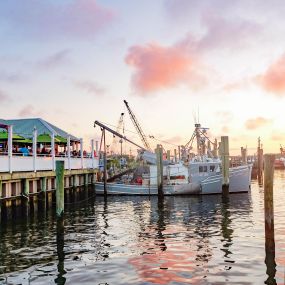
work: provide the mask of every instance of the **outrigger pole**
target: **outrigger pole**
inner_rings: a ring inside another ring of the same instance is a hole
[[[105,125],[96,120],[94,123],[94,128],[97,125],[101,127],[103,129],[108,131],[114,135],[119,137],[124,140],[129,142],[134,145],[143,150],[147,150],[145,148],[141,146],[126,138],[126,136],[124,136],[108,127]]]

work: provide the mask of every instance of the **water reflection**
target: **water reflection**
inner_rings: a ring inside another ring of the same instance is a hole
[[[20,223],[0,224],[0,284],[8,276],[8,284],[24,283],[29,277],[33,284],[93,284],[106,283],[119,285],[138,284],[263,284],[265,279],[268,284],[277,284],[278,268],[275,263],[275,252],[267,251],[264,265],[264,217],[260,190],[256,181],[250,194],[235,194],[224,198],[220,195],[189,197],[165,197],[161,199],[154,197],[108,197],[108,201],[102,197],[67,206],[63,223],[58,222],[52,209],[47,211],[46,216],[41,215],[40,211],[22,219]],[[284,233],[285,226],[280,214],[277,213],[278,236]],[[76,192],[76,202],[87,198],[85,193]],[[279,270],[279,280],[283,280],[283,272]],[[285,250],[285,246],[277,240],[278,246]]]
[[[57,234],[56,239],[57,247],[58,265],[57,264],[58,274],[56,280],[55,278],[55,283],[60,285],[64,285],[66,281],[66,278],[63,276],[67,273],[66,272],[64,269],[64,260],[65,256],[64,249],[64,218],[62,217],[57,219]]]

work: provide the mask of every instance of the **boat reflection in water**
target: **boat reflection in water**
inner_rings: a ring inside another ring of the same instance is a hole
[[[252,190],[248,193],[232,194],[225,198],[221,195],[179,196],[167,196],[160,200],[157,196],[144,197],[136,196],[108,196],[107,200],[101,196],[82,204],[78,203],[66,208],[63,230],[62,224],[57,222],[52,210],[44,217],[34,216],[19,223],[1,224],[0,233],[0,283],[15,284],[26,284],[28,280],[35,284],[114,284],[118,285],[135,284],[262,284],[282,284],[284,277],[285,253],[284,236],[285,222],[280,218],[285,212],[282,207],[284,200],[281,187],[276,187],[276,209],[282,209],[276,212],[275,229],[275,246],[265,250],[263,200],[263,189],[258,187],[258,183],[254,181]]]
[[[246,194],[237,194],[232,196],[231,205],[228,198],[223,198],[219,195],[196,197],[189,199],[178,197],[172,198],[166,197],[162,200],[157,199],[157,207],[152,199],[151,207],[156,210],[151,211],[150,223],[141,227],[144,229],[139,235],[138,246],[145,245],[140,256],[130,258],[129,263],[135,267],[137,272],[142,279],[146,282],[157,284],[185,284],[191,280],[191,284],[206,284],[209,279],[213,282],[225,282],[226,278],[230,279],[231,274],[226,271],[234,271],[238,269],[233,269],[236,257],[232,254],[231,248],[234,242],[234,229],[231,224],[232,220],[231,213],[234,207],[235,217],[242,215],[242,220],[250,220],[251,210],[249,198]],[[239,276],[238,281],[248,282],[248,276]],[[215,256],[219,255],[221,260],[217,261]],[[217,262],[221,263],[217,266]]]

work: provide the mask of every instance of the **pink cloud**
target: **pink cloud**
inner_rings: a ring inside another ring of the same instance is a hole
[[[273,93],[277,95],[278,96],[285,96],[285,52],[278,60],[268,67],[268,68],[265,73],[257,78],[257,83],[259,83],[265,90]]]
[[[7,22],[14,28],[21,29],[21,34],[27,36],[34,36],[41,39],[58,38],[62,39],[71,38],[88,38],[93,37],[102,29],[112,22],[115,16],[115,14],[113,10],[102,5],[98,4],[96,0],[83,0],[59,1],[48,1],[26,0],[16,1],[18,0],[9,0],[9,3],[5,5],[0,13],[1,18],[5,17]]]
[[[35,110],[35,108],[31,105],[26,105],[26,106],[22,108],[18,114],[19,117],[37,117],[41,115],[42,115],[41,112]]]
[[[69,62],[68,55],[70,52],[71,51],[67,49],[63,49],[65,50],[62,50],[53,54],[38,62],[38,66],[42,68],[49,69],[54,68],[60,65],[65,64]]]
[[[77,87],[83,89],[87,92],[94,95],[104,95],[106,91],[95,82],[86,80],[84,81],[79,80],[74,82]]]
[[[262,117],[256,117],[258,118],[248,119],[245,123],[245,127],[250,130],[253,130],[267,125],[272,123],[272,121],[271,119],[267,119]]]
[[[280,143],[284,141],[285,141],[285,133],[281,133],[277,132],[273,134],[272,133],[271,140],[276,141]]]
[[[174,46],[172,47],[166,47],[156,44],[149,44],[144,46],[134,46],[130,48],[124,61],[130,66],[134,68],[135,72],[132,78],[132,83],[136,90],[141,94],[156,91],[162,89],[176,86],[182,83],[187,83],[196,81],[196,84],[202,80],[198,80],[198,76],[194,71],[198,64],[196,58],[182,48]]]

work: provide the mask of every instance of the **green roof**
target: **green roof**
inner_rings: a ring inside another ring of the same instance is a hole
[[[0,118],[0,123],[9,125],[13,125],[13,132],[18,134],[26,138],[30,138],[32,137],[34,128],[36,128],[39,136],[40,135],[46,134],[51,136],[54,133],[55,136],[61,138],[60,141],[63,141],[63,139],[68,139],[66,138],[70,135],[71,139],[71,141],[79,141],[79,138],[78,138],[68,133],[52,124],[40,118],[32,118],[28,119],[23,119],[1,120]]]

